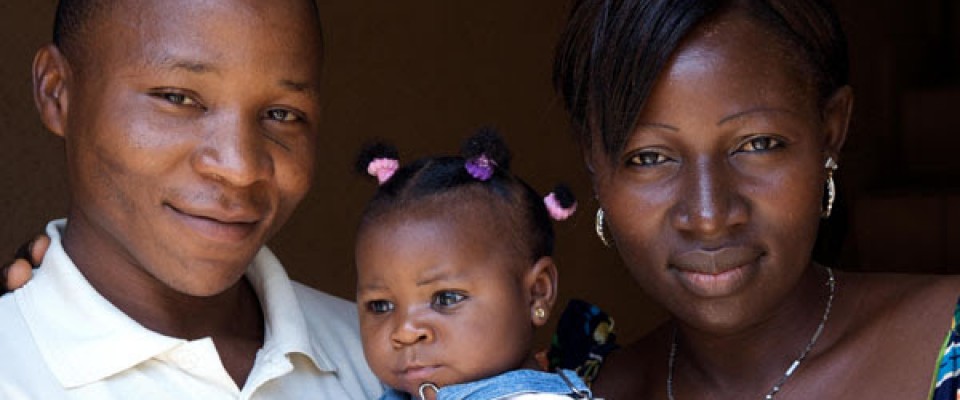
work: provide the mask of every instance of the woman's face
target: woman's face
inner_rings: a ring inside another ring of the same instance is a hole
[[[695,30],[678,49],[660,76],[621,153],[606,154],[601,146],[592,146],[587,155],[597,194],[619,253],[643,288],[686,324],[714,331],[729,331],[766,315],[795,284],[808,266],[821,211],[826,175],[825,162],[828,157],[835,157],[844,139],[851,97],[847,88],[837,92],[820,110],[813,78],[794,49],[751,18],[736,13],[725,15]]]

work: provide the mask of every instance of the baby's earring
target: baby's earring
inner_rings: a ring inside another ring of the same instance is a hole
[[[539,322],[543,322],[546,321],[547,317],[547,313],[544,307],[536,307],[533,313],[533,318]]]

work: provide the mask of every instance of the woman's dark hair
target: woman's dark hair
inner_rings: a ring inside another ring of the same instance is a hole
[[[835,12],[827,0],[576,0],[557,49],[554,67],[554,84],[570,114],[574,132],[581,146],[590,148],[594,134],[599,134],[605,152],[612,158],[621,151],[657,79],[680,44],[695,28],[724,11],[739,10],[757,20],[797,50],[800,61],[805,63],[816,82],[820,105],[838,89],[848,83],[848,61],[846,40]]]
[[[382,216],[399,212],[436,200],[449,201],[453,204],[467,204],[471,201],[486,201],[495,212],[498,223],[505,222],[504,237],[518,238],[518,249],[526,252],[533,260],[552,255],[554,250],[554,232],[551,218],[542,198],[531,186],[509,171],[511,154],[499,136],[492,129],[483,129],[465,142],[461,156],[441,156],[424,158],[399,168],[389,179],[382,183],[364,211],[360,226],[360,232],[371,227]],[[398,152],[392,147],[381,143],[365,147],[358,158],[356,166],[359,173],[367,173],[369,164],[376,159],[396,159]],[[467,167],[479,157],[483,157],[492,162],[492,175],[486,180],[478,178]],[[564,208],[572,207],[575,201],[568,188],[561,185],[553,191]]]

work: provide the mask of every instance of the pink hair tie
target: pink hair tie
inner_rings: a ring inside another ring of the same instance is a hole
[[[575,202],[568,207],[563,207],[560,202],[556,197],[555,193],[551,192],[544,199],[545,205],[550,215],[554,220],[561,221],[565,220],[575,213],[578,204]]]
[[[367,173],[378,178],[378,184],[382,185],[392,177],[399,167],[399,161],[395,159],[383,158],[376,158],[368,164]]]

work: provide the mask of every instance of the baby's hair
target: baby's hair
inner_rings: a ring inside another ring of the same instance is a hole
[[[407,165],[399,166],[397,149],[389,145],[378,143],[366,146],[358,156],[356,167],[359,172],[377,177],[381,185],[364,211],[359,230],[374,229],[379,218],[397,213],[428,202],[448,202],[452,205],[470,204],[471,200],[485,201],[491,209],[509,223],[503,229],[518,233],[510,236],[519,239],[519,248],[527,253],[533,260],[552,255],[554,250],[554,232],[551,219],[565,219],[576,209],[576,202],[572,193],[566,186],[560,185],[545,199],[524,181],[510,172],[511,153],[497,132],[490,128],[483,128],[464,142],[460,156],[438,156],[419,159]]]

